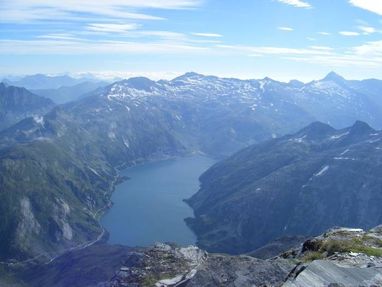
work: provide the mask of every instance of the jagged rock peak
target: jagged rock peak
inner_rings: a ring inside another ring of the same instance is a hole
[[[328,124],[317,121],[310,124],[299,132],[299,133],[303,133],[309,135],[309,136],[313,136],[326,135],[336,130],[331,126]]]
[[[328,81],[341,82],[345,81],[345,78],[344,78],[340,75],[336,73],[333,71],[331,72],[327,75],[326,76],[323,80],[324,81]]]
[[[361,121],[356,121],[350,129],[351,130],[349,130],[351,134],[367,134],[375,132],[376,131],[365,122]]]

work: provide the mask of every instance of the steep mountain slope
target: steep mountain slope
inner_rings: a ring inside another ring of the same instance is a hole
[[[382,223],[382,213],[380,207],[382,203],[381,185],[382,157],[382,133],[374,130],[364,122],[357,122],[350,128],[336,130],[328,125],[316,122],[296,133],[246,148],[212,167],[201,176],[201,189],[188,201],[195,211],[195,219],[188,219],[189,224],[198,236],[198,244],[210,251],[239,253],[251,251],[279,237],[294,235],[315,235],[333,226],[341,226],[369,228]]]
[[[101,106],[108,100],[103,97],[96,97],[65,107],[59,107],[38,120],[31,118],[25,120],[1,133],[2,144],[0,162],[1,201],[0,210],[2,217],[0,244],[2,249],[0,253],[2,259],[22,259],[38,256],[42,259],[50,257],[67,248],[80,245],[96,239],[103,232],[97,220],[108,203],[114,184],[117,179],[115,167],[156,158],[179,155],[184,151],[184,147],[174,137],[169,129],[164,115],[155,110],[149,112],[139,107],[135,107],[127,114],[125,105],[121,107]]]
[[[34,94],[23,88],[16,87],[12,86],[8,86],[3,83],[0,83],[0,130],[10,126],[24,118],[28,117],[33,116],[37,117],[44,114],[51,109],[55,105],[52,101],[48,99]]]

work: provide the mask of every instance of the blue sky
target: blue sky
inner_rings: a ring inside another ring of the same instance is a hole
[[[14,0],[10,1],[0,0],[0,74],[67,73],[77,74],[89,72],[106,77],[142,75],[156,79],[169,78],[188,71],[195,71],[200,73],[243,78],[261,78],[267,76],[281,80],[296,78],[306,81],[322,77],[332,69],[350,79],[372,78],[382,78],[382,0],[163,0]]]

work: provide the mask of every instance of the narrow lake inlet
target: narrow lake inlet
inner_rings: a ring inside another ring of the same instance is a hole
[[[147,246],[157,242],[173,242],[183,246],[195,243],[196,237],[184,222],[184,218],[193,216],[193,210],[182,200],[191,196],[199,190],[199,176],[214,163],[213,159],[199,155],[145,164],[123,170],[121,174],[129,177],[130,179],[118,185],[112,196],[113,206],[105,215],[101,221],[103,225],[110,234],[109,243],[116,244],[122,244],[130,246]]]

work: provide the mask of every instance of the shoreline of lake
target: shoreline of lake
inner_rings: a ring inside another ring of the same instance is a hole
[[[183,220],[193,216],[193,211],[184,200],[197,192],[199,188],[199,176],[206,170],[215,163],[214,159],[201,155],[187,156],[146,163],[127,168],[120,171],[121,176],[129,179],[117,184],[111,198],[113,205],[103,216],[100,221],[109,234],[108,244],[121,244],[129,246],[148,246],[158,242],[171,242],[181,245],[195,244],[196,236]]]

